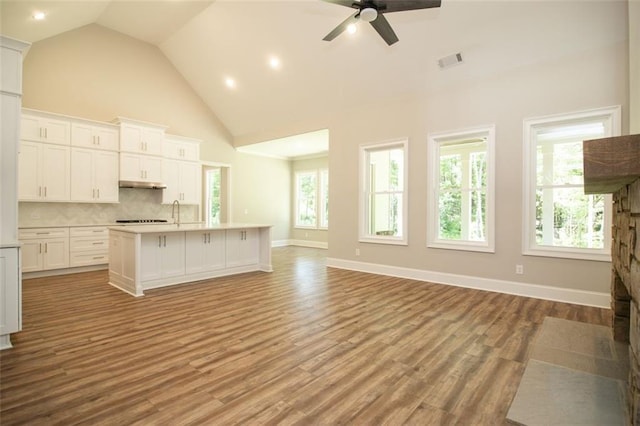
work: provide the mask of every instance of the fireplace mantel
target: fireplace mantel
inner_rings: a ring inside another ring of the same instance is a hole
[[[640,177],[640,134],[631,135],[583,141],[584,178],[584,188],[586,194],[614,193],[624,186],[632,182]]]

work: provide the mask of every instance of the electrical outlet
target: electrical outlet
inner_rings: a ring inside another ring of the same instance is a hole
[[[358,248],[355,249],[355,254],[356,256],[360,256],[360,249]]]
[[[523,273],[524,275],[524,269],[523,265],[519,264],[516,264],[516,274],[522,275]]]

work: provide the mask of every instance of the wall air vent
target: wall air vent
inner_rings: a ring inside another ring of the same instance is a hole
[[[438,60],[438,64],[441,69],[446,69],[455,65],[461,64],[463,61],[461,53],[457,53],[442,58]]]

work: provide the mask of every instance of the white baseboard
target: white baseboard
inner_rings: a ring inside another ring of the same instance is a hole
[[[328,243],[326,242],[311,241],[305,240],[289,240],[289,245],[313,248],[328,249]]]
[[[92,265],[88,266],[74,267],[59,269],[39,271],[29,272],[22,272],[22,278],[24,279],[39,278],[43,277],[63,275],[86,272],[108,269],[108,264],[102,264],[98,265]]]
[[[290,240],[273,240],[271,244],[272,248],[275,247],[282,247],[289,246],[290,244]]]
[[[570,289],[543,285],[461,275],[431,271],[362,262],[333,258],[327,258],[326,262],[327,266],[337,268],[429,282],[508,294],[581,305],[603,308],[610,308],[610,293],[604,293]]]

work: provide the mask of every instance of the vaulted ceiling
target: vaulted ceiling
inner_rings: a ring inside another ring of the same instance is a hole
[[[93,22],[158,46],[161,50],[236,138],[280,128],[294,122],[323,122],[342,110],[405,96],[426,95],[459,84],[528,65],[617,43],[628,38],[625,20],[627,3],[619,0],[508,1],[442,0],[441,8],[401,12],[385,15],[401,41],[388,47],[371,27],[362,22],[354,35],[345,33],[330,43],[322,40],[327,33],[351,14],[351,9],[318,0],[238,0],[192,1],[185,0],[103,1],[2,0],[0,4],[2,17],[1,33],[15,38],[35,42]],[[438,68],[438,58],[460,52],[464,63],[445,70]],[[46,12],[47,18],[36,23],[31,16],[36,9]],[[273,55],[281,61],[280,69],[272,69],[268,64]],[[236,87],[231,89],[224,84],[227,78],[235,79]]]

